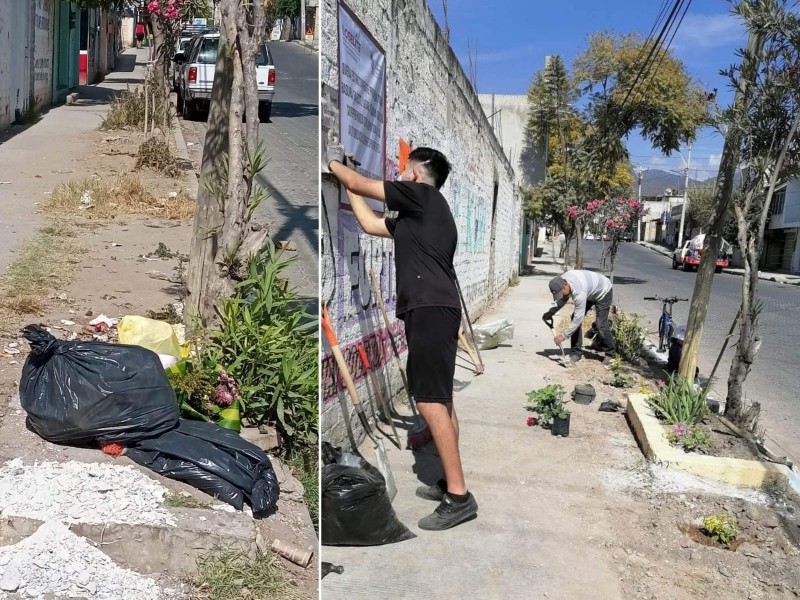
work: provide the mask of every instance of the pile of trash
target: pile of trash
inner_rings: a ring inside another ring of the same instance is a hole
[[[15,458],[0,469],[0,517],[16,516],[44,521],[55,520],[66,522],[103,524],[107,523],[161,525],[176,526],[175,517],[162,505],[168,489],[131,466],[70,461],[65,463],[45,462],[25,466],[20,458]]]
[[[11,598],[7,593],[14,593],[24,597],[40,598],[45,595],[96,600],[164,600],[180,597],[177,591],[160,588],[153,579],[119,567],[105,554],[81,537],[74,534],[63,524],[57,521],[50,521],[41,525],[35,533],[15,545],[0,547],[0,598]]]
[[[262,518],[272,513],[277,503],[279,490],[276,476],[266,453],[237,434],[215,424],[181,419],[178,402],[164,369],[182,353],[176,335],[169,324],[138,317],[125,317],[119,323],[120,345],[97,341],[60,341],[39,325],[30,325],[22,331],[32,348],[23,368],[20,386],[20,402],[27,415],[27,427],[44,439],[57,444],[80,445],[99,444],[107,454],[117,456],[124,453],[133,460],[167,477],[187,482],[241,511],[245,501],[252,507],[254,517]],[[165,337],[163,328],[170,330]]]

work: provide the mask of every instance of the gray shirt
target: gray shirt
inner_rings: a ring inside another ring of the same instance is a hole
[[[585,315],[588,302],[596,303],[604,298],[612,290],[612,284],[608,278],[596,272],[584,270],[570,270],[560,276],[570,285],[571,293],[570,295],[575,305],[572,323],[562,334],[565,338],[569,338],[582,324]],[[557,309],[561,309],[566,303],[567,299],[561,298],[556,303]]]

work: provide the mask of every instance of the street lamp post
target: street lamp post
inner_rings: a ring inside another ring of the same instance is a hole
[[[641,225],[643,221],[643,212],[641,204],[642,202],[642,184],[643,172],[641,168],[639,168],[638,173],[638,199],[640,215],[637,219],[636,236],[636,240],[637,242],[641,241]]]

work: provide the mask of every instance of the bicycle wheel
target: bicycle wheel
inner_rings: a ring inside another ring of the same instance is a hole
[[[665,339],[668,333],[665,327],[665,321],[663,313],[659,320],[658,326],[659,336],[659,348],[658,346],[659,351],[664,351],[665,347]]]

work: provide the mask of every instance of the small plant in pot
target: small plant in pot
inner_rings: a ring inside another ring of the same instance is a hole
[[[528,420],[528,425],[538,424],[544,428],[550,428],[554,435],[568,435],[569,427],[569,411],[564,408],[564,388],[559,384],[549,384],[542,388],[527,393],[528,401],[526,409],[539,415],[532,423],[531,417]]]

